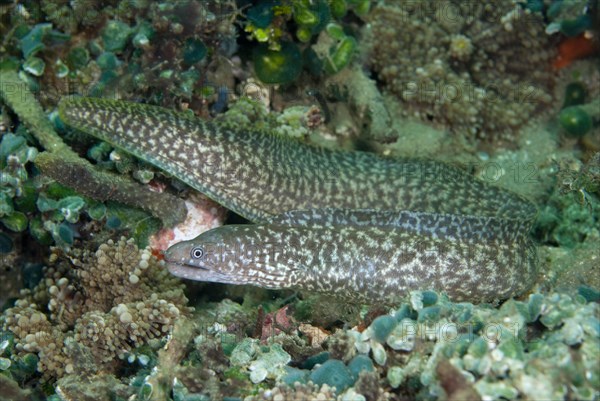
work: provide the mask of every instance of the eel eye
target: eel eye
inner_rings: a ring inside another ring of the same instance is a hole
[[[191,257],[194,259],[200,259],[204,254],[204,250],[200,247],[196,247],[191,250]]]

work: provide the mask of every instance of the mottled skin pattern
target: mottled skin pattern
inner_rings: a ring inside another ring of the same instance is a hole
[[[269,288],[290,288],[327,294],[356,301],[394,303],[403,297],[407,291],[418,289],[433,289],[446,292],[454,300],[477,302],[506,298],[526,291],[536,278],[536,250],[526,231],[503,230],[489,222],[498,223],[492,218],[405,212],[384,212],[383,217],[396,220],[390,224],[366,224],[369,214],[375,219],[382,217],[382,212],[365,210],[355,211],[341,210],[327,211],[325,221],[321,217],[324,213],[320,209],[303,212],[294,212],[270,223],[254,225],[230,225],[211,230],[190,241],[181,242],[171,247],[165,254],[172,273],[183,278],[234,284],[251,284]],[[332,213],[338,215],[333,224],[329,218]],[[473,231],[463,229],[465,222]],[[411,227],[401,229],[405,224]]]
[[[307,247],[286,246],[288,256],[262,271],[258,267],[266,264],[239,263],[212,265],[210,275],[203,269],[195,269],[196,275],[186,272],[188,278],[242,284],[254,284],[272,288],[292,287],[354,297],[368,301],[387,299],[406,290],[431,287],[446,291],[457,299],[481,300],[506,297],[520,293],[532,284],[535,276],[535,249],[526,237],[536,210],[534,205],[517,195],[474,179],[463,171],[438,162],[384,158],[365,152],[338,152],[304,145],[294,140],[275,135],[225,129],[197,118],[156,107],[118,101],[82,98],[63,101],[60,106],[60,118],[68,124],[91,134],[150,162],[251,221],[270,224],[218,228],[214,234],[228,233],[220,252],[229,256],[226,245],[259,247],[266,241],[282,244],[307,243]],[[169,251],[170,259],[179,263],[190,256],[183,251],[191,244],[182,244]],[[328,254],[340,250],[339,257],[333,262],[324,263],[314,252]],[[290,210],[339,209],[307,212],[307,216],[279,215]],[[380,211],[406,211],[395,217]],[[416,229],[415,216],[420,218],[422,229]],[[448,230],[454,230],[455,235],[445,235]],[[239,270],[227,270],[231,264]],[[460,252],[467,245],[470,252]],[[371,209],[359,212],[346,210]]]

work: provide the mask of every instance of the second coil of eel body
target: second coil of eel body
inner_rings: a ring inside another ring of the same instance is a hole
[[[535,205],[518,195],[475,179],[463,171],[444,164],[430,161],[384,158],[370,153],[334,151],[308,146],[276,134],[238,131],[158,107],[110,100],[80,98],[60,102],[60,117],[68,124],[108,142],[159,167],[228,208],[258,224],[223,226],[171,247],[164,255],[173,274],[190,279],[238,284],[251,284],[269,288],[292,288],[323,293],[364,302],[394,302],[410,290],[431,289],[447,292],[452,299],[479,302],[519,295],[531,287],[537,276],[536,249],[528,235],[536,212]]]

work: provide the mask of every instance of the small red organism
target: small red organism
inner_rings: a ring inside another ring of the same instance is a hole
[[[261,342],[266,343],[272,341],[272,337],[282,333],[290,334],[294,333],[298,326],[298,325],[291,313],[289,305],[287,305],[275,311],[264,315],[264,319],[262,320],[261,335]]]
[[[558,49],[559,54],[552,65],[556,69],[560,69],[568,66],[574,61],[588,56],[593,54],[599,50],[599,47],[597,42],[590,33],[586,32],[578,36],[567,38],[559,44]]]
[[[151,254],[158,260],[164,260],[164,254],[162,250],[152,248],[151,250]]]

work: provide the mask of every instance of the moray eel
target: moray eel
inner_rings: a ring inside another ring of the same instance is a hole
[[[151,163],[256,224],[224,226],[205,233],[193,240],[174,245],[164,254],[171,273],[189,279],[236,284],[252,284],[267,288],[290,288],[318,292],[368,302],[396,300],[409,290],[432,289],[446,292],[452,299],[478,302],[515,296],[529,289],[536,279],[536,248],[527,236],[537,211],[533,204],[520,196],[478,180],[459,169],[434,161],[387,158],[364,152],[334,151],[311,146],[274,134],[231,129],[190,116],[153,106],[103,99],[78,98],[63,100],[59,107],[60,117],[66,124],[88,133]]]

